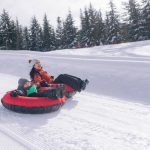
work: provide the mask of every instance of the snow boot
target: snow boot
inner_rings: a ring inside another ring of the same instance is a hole
[[[89,84],[89,80],[87,79],[86,79],[82,81],[81,84],[81,90],[85,90],[86,89],[86,85]]]
[[[64,84],[57,84],[56,87],[56,96],[61,98],[64,97],[65,93],[64,86]]]
[[[51,99],[63,98],[65,94],[64,89],[64,85],[62,84],[58,84],[56,87],[56,88],[48,90],[47,89],[48,93],[47,91],[47,97]]]

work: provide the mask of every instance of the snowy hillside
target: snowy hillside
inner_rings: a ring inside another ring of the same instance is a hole
[[[84,49],[62,50],[42,53],[38,52],[20,51],[0,51],[0,96],[1,98],[6,91],[16,88],[17,84],[17,80],[21,77],[25,77],[29,79],[29,73],[30,67],[28,64],[28,60],[34,58],[40,59],[43,65],[43,68],[56,77],[62,73],[68,73],[83,78],[83,79],[88,78],[90,83],[85,91],[77,94],[73,98],[68,100],[61,110],[53,113],[38,115],[28,115],[15,113],[5,109],[1,104],[0,107],[0,143],[1,149],[21,149],[64,150],[125,150],[150,150],[150,91],[149,93],[150,85],[150,41],[145,41],[143,42],[129,43],[114,45],[102,46]]]

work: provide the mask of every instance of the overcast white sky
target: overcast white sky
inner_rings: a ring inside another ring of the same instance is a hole
[[[71,10],[75,21],[76,25],[79,25],[80,9],[81,7],[82,11],[85,7],[85,6],[89,6],[90,2],[91,2],[95,9],[96,8],[97,10],[101,9],[103,13],[104,12],[107,10],[108,10],[108,6],[109,0],[0,0],[0,14],[4,8],[5,9],[9,12],[9,14],[13,20],[14,19],[17,17],[21,25],[29,26],[30,22],[31,22],[31,18],[35,15],[41,24],[42,24],[43,17],[45,13],[47,14],[48,18],[48,19],[53,26],[56,26],[56,18],[59,16],[64,19],[68,13],[68,10]],[[122,5],[121,6],[122,1],[126,2],[129,0],[113,0],[118,10],[121,11]],[[137,0],[139,1],[141,0]]]

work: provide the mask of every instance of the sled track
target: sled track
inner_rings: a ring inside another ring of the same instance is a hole
[[[149,128],[150,120],[150,111],[149,107],[141,104],[137,104],[129,102],[123,101],[118,100],[114,98],[102,96],[98,96],[93,94],[83,92],[83,93],[76,95],[72,100],[68,100],[65,104],[60,111],[49,114],[43,115],[22,115],[10,112],[6,110],[6,114],[13,116],[11,121],[13,120],[17,120],[23,124],[28,120],[34,120],[35,124],[27,126],[30,128],[35,127],[35,129],[31,129],[30,134],[27,129],[23,127],[16,127],[13,131],[9,130],[14,127],[5,122],[6,127],[2,126],[1,127],[5,134],[6,134],[23,145],[25,147],[32,149],[39,149],[46,150],[50,149],[57,150],[61,149],[64,150],[85,150],[83,149],[92,150],[97,150],[101,147],[102,150],[107,150],[113,148],[113,149],[136,150],[142,149],[143,150],[150,150],[150,137],[148,136],[150,132],[150,126]],[[44,122],[46,120],[44,124],[36,127],[40,120]]]
[[[4,126],[0,125],[0,132],[3,134],[9,138],[7,139],[10,139],[16,143],[18,143],[21,147],[22,145],[22,149],[26,149],[31,150],[35,149],[36,150],[40,150],[40,149],[31,143],[20,136],[19,137],[18,133],[15,133],[10,130],[5,128]]]
[[[147,133],[147,135],[144,134],[148,131],[150,131],[150,127],[148,130],[150,120],[147,120],[144,127],[148,129],[145,133],[140,132],[140,125],[138,126],[139,123],[145,121],[145,119],[149,117],[149,107],[145,107],[144,105],[130,103],[126,102],[116,101],[109,98],[108,97],[104,97],[103,96],[104,100],[101,99],[102,102],[98,101],[98,99],[96,100],[97,99],[92,100],[93,104],[95,103],[98,105],[86,105],[90,101],[87,96],[86,103],[81,104],[84,107],[79,108],[77,113],[82,115],[79,116],[81,117],[77,117],[74,113],[74,115],[67,114],[66,117],[68,117],[74,121],[79,122],[76,124],[83,124],[83,128],[85,128],[93,134],[95,134],[95,137],[98,137],[100,133],[101,138],[104,138],[115,143],[115,141],[118,142],[122,142],[122,145],[126,146],[126,149],[131,149],[129,150],[136,149],[141,149],[139,148],[140,146],[142,150],[146,149],[146,150],[150,149],[150,138]],[[86,114],[88,114],[88,118],[85,118]],[[132,146],[133,144],[133,148],[131,148]],[[82,98],[86,98],[86,95],[85,97]],[[107,98],[107,101],[105,101],[106,99]],[[117,114],[119,113],[120,115]],[[137,125],[138,127],[136,128]]]

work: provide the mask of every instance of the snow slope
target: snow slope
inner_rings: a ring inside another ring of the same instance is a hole
[[[17,86],[17,80],[21,77],[29,78],[29,70],[32,69],[28,66],[27,59],[34,58],[40,59],[45,69],[56,77],[61,73],[67,73],[78,76],[82,78],[87,78],[91,81],[86,90],[80,93],[76,94],[73,98],[68,100],[61,110],[53,113],[37,115],[28,115],[11,112],[0,105],[0,145],[2,149],[35,149],[70,150],[121,150],[149,150],[150,148],[150,96],[149,92],[150,86],[149,80],[150,76],[149,66],[150,60],[149,55],[150,41],[143,42],[129,43],[124,44],[95,47],[87,49],[69,50],[62,50],[58,51],[41,53],[39,52],[17,51],[0,51],[0,98],[7,91],[13,89]]]

